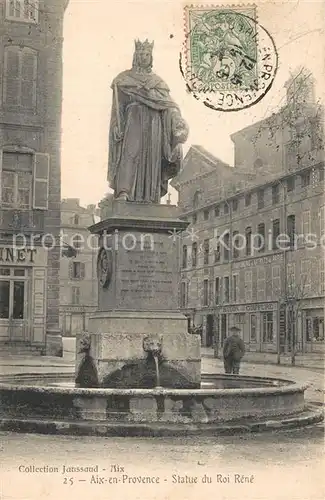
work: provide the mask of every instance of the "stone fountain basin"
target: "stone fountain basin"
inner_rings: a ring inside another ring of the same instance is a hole
[[[94,431],[94,426],[100,432],[126,435],[117,429],[131,429],[140,424],[158,426],[168,429],[172,425],[180,425],[183,431],[190,430],[194,426],[202,428],[220,424],[242,422],[259,422],[302,414],[307,410],[304,398],[305,384],[297,384],[286,380],[218,374],[202,378],[202,389],[170,389],[166,388],[144,389],[87,389],[68,387],[27,385],[32,383],[32,376],[22,384],[6,382],[0,384],[0,420],[2,429],[28,430],[33,421],[54,426],[56,430],[65,428],[76,429],[83,425]],[[51,382],[48,378],[47,383],[58,384],[58,380]]]

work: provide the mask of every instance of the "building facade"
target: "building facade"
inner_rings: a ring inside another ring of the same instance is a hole
[[[38,350],[49,355],[62,355],[62,339],[59,328],[60,204],[60,172],[63,20],[68,0],[3,0],[0,4],[0,57],[1,61],[0,82],[0,343],[14,346],[18,344],[32,350]]]
[[[60,274],[60,325],[63,336],[73,336],[88,328],[88,317],[97,309],[98,299],[97,260],[98,251],[96,238],[90,234],[88,228],[99,220],[98,214],[95,205],[88,205],[86,209],[80,205],[79,199],[63,199],[61,205],[61,240],[62,244]]]
[[[322,349],[324,338],[324,176],[323,111],[312,98],[312,91],[300,102],[292,102],[290,93],[296,81],[294,77],[288,84],[288,100],[286,106],[277,114],[232,135],[235,149],[235,166],[224,176],[219,160],[215,159],[213,169],[208,172],[203,167],[207,155],[201,148],[201,160],[197,154],[200,148],[194,147],[188,153],[183,171],[173,183],[180,195],[180,206],[183,216],[191,223],[182,237],[182,246],[180,278],[180,303],[184,312],[195,326],[202,325],[204,346],[212,346],[215,341],[221,347],[231,325],[240,326],[247,349],[253,351],[288,352],[292,350],[307,351]],[[239,184],[239,172],[248,172],[243,185]],[[213,186],[222,186],[219,193],[211,194]]]

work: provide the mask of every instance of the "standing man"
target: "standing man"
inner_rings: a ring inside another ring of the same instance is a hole
[[[223,348],[223,353],[225,373],[228,374],[239,374],[240,362],[245,352],[245,346],[243,341],[239,334],[241,330],[235,326],[230,328],[230,335],[225,341]]]

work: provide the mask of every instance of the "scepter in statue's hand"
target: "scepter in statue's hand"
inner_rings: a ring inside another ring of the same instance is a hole
[[[123,138],[123,133],[121,129],[120,112],[119,108],[119,104],[118,93],[116,84],[114,84],[113,91],[116,109],[116,113],[117,125],[113,128],[114,139],[116,142],[120,142]]]

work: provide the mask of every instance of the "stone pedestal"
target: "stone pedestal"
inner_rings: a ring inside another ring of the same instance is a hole
[[[112,200],[110,215],[105,220],[89,228],[92,233],[98,234],[100,243],[99,260],[99,299],[98,310],[89,320],[88,332],[91,339],[91,347],[90,354],[96,363],[100,385],[107,385],[111,375],[116,378],[117,370],[123,378],[123,370],[134,369],[138,365],[145,362],[148,356],[143,347],[144,338],[152,335],[160,337],[162,347],[160,361],[162,370],[170,369],[172,374],[169,378],[177,380],[179,374],[182,387],[199,387],[201,366],[200,353],[200,337],[187,333],[187,318],[179,311],[179,274],[178,269],[179,247],[179,238],[178,233],[187,227],[187,223],[177,218],[177,207],[168,205],[156,205]]]

